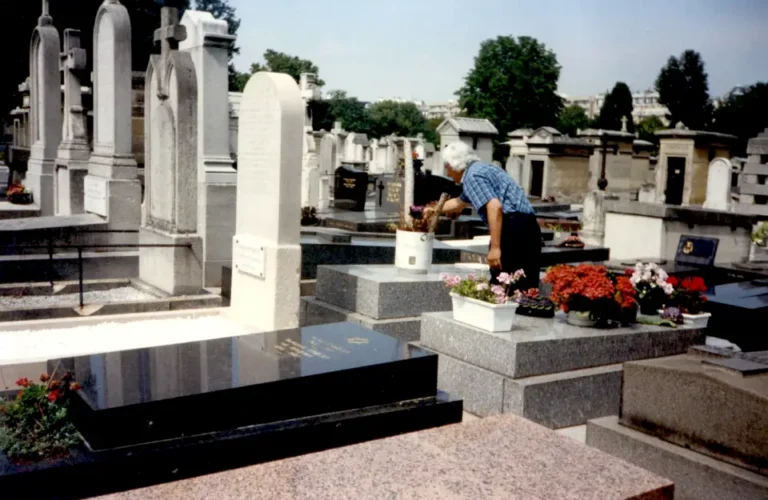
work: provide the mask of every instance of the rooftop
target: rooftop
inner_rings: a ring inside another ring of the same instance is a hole
[[[498,135],[499,133],[498,129],[487,119],[483,119],[459,117],[453,117],[445,120],[438,128],[438,132],[449,124],[460,133],[494,135]]]

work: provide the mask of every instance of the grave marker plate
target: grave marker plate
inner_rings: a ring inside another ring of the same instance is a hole
[[[236,237],[233,251],[233,260],[235,263],[235,268],[242,272],[261,279],[265,279],[266,275],[266,256],[264,247],[248,241],[243,237]]]
[[[106,179],[99,178],[92,176],[86,176],[84,179],[84,205],[85,211],[106,217],[108,215],[107,198],[107,190]]]
[[[715,238],[711,238],[683,235],[680,239],[675,259],[676,264],[690,264],[704,266],[713,266],[719,245],[719,239]]]

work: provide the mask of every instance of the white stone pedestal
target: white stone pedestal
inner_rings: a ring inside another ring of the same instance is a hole
[[[201,293],[202,273],[202,238],[196,234],[180,235],[167,233],[156,228],[142,227],[139,234],[139,240],[142,245],[162,244],[167,245],[191,245],[191,248],[179,247],[141,247],[139,251],[139,279],[144,282],[172,296],[187,295],[195,295]]]
[[[73,159],[60,156],[65,152],[60,151],[59,156],[56,161],[54,189],[55,211],[55,215],[67,215],[80,214],[84,212],[84,186],[85,178],[88,173],[88,164],[89,152],[86,150],[84,155],[79,155],[75,154]]]
[[[203,237],[204,245],[204,261],[203,266],[204,286],[216,287],[221,286],[221,280],[222,266],[231,265],[232,259],[232,238],[235,233],[236,215],[236,201],[237,191],[236,174],[224,178],[198,183],[198,232]]]
[[[300,274],[301,264],[301,245],[276,245],[268,241],[247,235],[235,235],[233,242],[233,258],[232,289],[238,292],[232,294],[230,310],[232,319],[246,326],[258,326],[262,331],[273,331],[294,328],[299,325],[300,283],[296,277]],[[258,318],[259,324],[253,325],[254,318]]]
[[[54,215],[54,209],[53,203],[54,197],[54,161],[30,158],[28,162],[28,169],[24,183],[28,190],[33,193],[33,203],[39,207],[41,215]]]

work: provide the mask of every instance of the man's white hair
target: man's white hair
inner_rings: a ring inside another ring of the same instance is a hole
[[[463,142],[459,141],[448,144],[443,150],[442,155],[443,161],[449,165],[451,169],[457,172],[461,172],[474,162],[480,161],[480,159],[475,153],[473,149]]]

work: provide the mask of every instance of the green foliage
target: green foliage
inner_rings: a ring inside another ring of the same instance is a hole
[[[639,139],[658,144],[658,139],[655,134],[656,131],[666,128],[661,119],[655,116],[651,116],[643,119],[636,125],[636,130],[639,135]]]
[[[508,132],[521,127],[535,128],[555,123],[563,105],[562,100],[556,93],[560,70],[556,55],[543,44],[531,37],[500,36],[482,43],[473,68],[465,78],[465,85],[457,92],[461,108],[466,110],[469,116],[489,119],[499,129],[501,138],[505,138]]]
[[[622,117],[626,117],[627,121],[627,131],[633,133],[635,130],[632,113],[633,111],[633,103],[631,91],[625,83],[621,82],[617,82],[611,92],[606,95],[605,101],[598,118],[599,128],[607,130],[622,130]]]
[[[756,136],[768,127],[768,115],[765,111],[768,107],[768,83],[760,82],[746,88],[744,95],[734,96],[724,102],[714,113],[713,130],[720,132],[736,135],[739,139],[736,154],[745,155],[748,140]]]
[[[753,242],[760,247],[764,247],[768,246],[768,221],[763,221],[752,233],[751,238]]]
[[[58,381],[49,378],[45,375],[41,376],[42,384],[33,383],[27,379],[20,379],[16,384],[22,387],[15,399],[8,401],[0,401],[0,447],[12,461],[36,461],[66,455],[71,448],[80,442],[76,430],[68,418],[67,409],[71,393],[80,387],[72,382],[72,376],[68,372]]]
[[[322,86],[326,83],[319,79],[319,69],[312,61],[304,59],[271,49],[267,49],[263,56],[265,63],[253,63],[250,68],[250,75],[254,74],[261,71],[265,71],[289,74],[298,84],[300,80],[301,73],[311,73],[318,76],[317,83],[318,86]]]
[[[673,127],[680,121],[690,129],[706,129],[710,124],[712,112],[712,105],[709,97],[708,78],[701,55],[697,52],[692,50],[687,50],[678,58],[671,56],[666,64],[661,70],[656,81],[656,89],[660,95],[660,103],[668,107],[670,111],[668,117]]]
[[[338,90],[333,90],[328,93],[328,98],[322,101],[315,101],[313,104],[313,121],[314,128],[318,130],[323,129],[327,131],[332,129],[335,122],[339,121],[345,130],[361,133],[369,134],[371,131],[369,121],[364,103],[353,97],[349,97],[346,91]]]
[[[578,130],[583,130],[590,127],[591,121],[587,115],[586,112],[581,106],[575,104],[567,107],[562,110],[558,118],[557,126],[557,130],[563,133],[571,136],[575,136]]]
[[[473,278],[467,278],[462,280],[461,280],[459,284],[451,288],[451,292],[461,296],[470,298],[492,304],[498,304],[497,295],[491,290],[491,286],[487,278],[471,279]]]
[[[415,104],[410,102],[405,102],[383,101],[372,105],[367,111],[371,134],[375,137],[383,137],[390,134],[394,134],[399,136],[414,137],[418,134],[421,133],[426,135],[429,131],[427,121]]]

